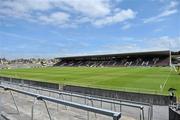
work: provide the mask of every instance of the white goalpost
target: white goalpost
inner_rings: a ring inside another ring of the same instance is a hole
[[[177,70],[176,65],[172,64],[172,56],[170,48],[169,51],[169,65],[172,71],[173,69],[176,73],[177,72],[179,71]]]

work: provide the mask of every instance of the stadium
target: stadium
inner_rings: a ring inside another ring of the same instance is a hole
[[[69,101],[69,95],[71,102],[80,103],[88,96],[92,96],[94,97],[85,99],[85,104],[98,108],[98,101],[101,101],[101,110],[105,106],[106,108],[116,112],[118,111],[118,105],[123,106],[123,110],[119,111],[122,112],[122,119],[128,120],[139,119],[147,120],[156,119],[164,119],[168,116],[158,116],[159,113],[155,113],[156,110],[162,111],[162,113],[166,113],[165,106],[170,104],[179,100],[180,93],[179,78],[180,80],[179,71],[179,56],[178,52],[164,51],[152,51],[148,52],[125,53],[115,54],[99,55],[77,56],[55,58],[56,62],[50,67],[42,64],[42,67],[21,68],[3,69],[0,72],[2,89],[6,90],[22,92],[18,90],[24,90],[23,92],[31,92],[35,94],[46,95],[57,99],[57,94],[62,95],[59,99],[65,100]],[[22,98],[19,96],[15,96],[17,100],[13,99],[14,101],[15,105],[23,99],[30,102],[32,98]],[[103,117],[97,117],[95,112],[95,117],[91,112],[92,116],[88,111],[88,115],[87,119],[107,119]],[[49,118],[54,117],[60,119],[58,115],[53,115],[48,112]],[[172,99],[169,99],[170,89],[173,89],[172,93],[173,93]],[[40,113],[39,119],[44,119],[45,114]],[[140,108],[140,115],[136,112],[135,108]],[[46,99],[46,97],[40,98],[36,95],[31,95],[40,99]],[[55,104],[56,107],[51,109],[60,109]],[[108,107],[107,103],[110,103],[111,107],[109,108]],[[64,102],[65,107],[63,110],[68,108]],[[9,116],[7,114],[2,114],[2,116]],[[68,119],[66,115],[62,119]],[[6,88],[5,86],[13,87],[11,88]],[[19,106],[15,108],[19,111]],[[67,112],[72,114],[72,110]],[[159,105],[164,106],[158,108]],[[120,118],[112,118],[116,120]],[[12,93],[12,98],[15,98]],[[29,108],[22,108],[26,110]],[[25,95],[30,93],[24,93]],[[120,100],[122,104],[118,102]],[[21,104],[27,104],[26,102]],[[52,104],[51,107],[55,107]],[[89,100],[90,103],[86,102]],[[26,115],[23,115],[22,118]],[[75,119],[72,115],[73,119]]]
[[[179,15],[180,1],[176,0],[148,0],[144,1],[138,0],[0,0],[0,120],[180,120],[180,32]]]

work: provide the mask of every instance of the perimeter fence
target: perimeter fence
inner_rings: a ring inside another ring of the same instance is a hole
[[[126,116],[131,117],[138,120],[152,120],[153,118],[153,107],[151,104],[136,102],[125,100],[120,100],[112,99],[100,98],[93,96],[79,95],[81,94],[67,92],[49,89],[39,87],[29,86],[31,85],[19,84],[5,81],[7,82],[4,82],[4,81],[0,83],[3,85],[5,85],[14,88],[19,89],[37,94],[55,98],[55,99],[66,100],[64,101],[74,102],[83,105],[85,105],[98,108],[117,112],[122,113],[122,116]],[[64,107],[67,111],[68,108],[67,104],[66,106],[65,104]],[[59,108],[59,104],[57,104],[56,107],[57,111]],[[95,115],[96,117],[96,114]]]

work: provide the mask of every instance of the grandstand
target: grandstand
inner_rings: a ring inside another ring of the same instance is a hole
[[[78,66],[97,67],[109,67],[131,66],[169,66],[170,64],[170,51],[153,51],[149,52],[145,52],[129,53],[114,54],[100,55],[79,56],[69,57],[65,57],[55,58],[59,60],[59,62],[54,65],[57,66]]]
[[[78,120],[86,119],[91,120],[162,120],[167,120],[169,116],[168,111],[169,100],[169,96],[167,94],[167,90],[171,87],[177,89],[177,99],[180,94],[179,89],[179,77],[174,70],[179,65],[179,55],[170,51],[152,51],[150,52],[127,53],[115,54],[99,55],[77,56],[55,58],[59,61],[53,66],[61,66],[59,67],[24,67],[24,65],[29,66],[29,64],[16,64],[15,68],[11,63],[11,69],[1,69],[0,74],[0,119],[13,118],[10,120],[18,120],[20,119],[25,120],[31,119],[44,120],[48,119],[69,120],[69,119]],[[16,111],[18,114],[8,114],[12,111]],[[42,62],[38,65],[43,65],[46,63]],[[54,87],[50,88],[52,84]],[[173,67],[174,69],[168,69]],[[47,86],[49,87],[42,87]]]

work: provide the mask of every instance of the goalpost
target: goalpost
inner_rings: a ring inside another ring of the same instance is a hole
[[[171,68],[172,64],[172,60],[170,59],[172,59],[171,50],[169,50],[169,64]]]
[[[180,64],[172,64],[172,59],[171,52],[169,49],[169,64],[170,70],[168,75],[166,79],[163,84],[160,84],[160,91],[163,92],[163,90],[170,76],[172,71],[174,70],[175,72],[179,73],[180,76]],[[176,69],[176,67],[177,67],[177,68]]]
[[[171,50],[169,50],[169,65],[171,69],[178,73],[178,71],[180,75],[180,64],[172,64],[172,59]]]

